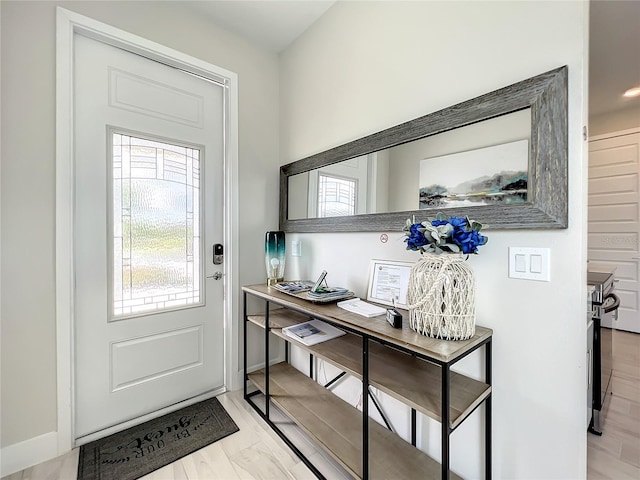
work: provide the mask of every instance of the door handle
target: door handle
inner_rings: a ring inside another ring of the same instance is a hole
[[[215,280],[219,280],[223,277],[223,273],[219,271],[217,271],[212,274],[213,275],[206,276],[206,278],[212,278]]]

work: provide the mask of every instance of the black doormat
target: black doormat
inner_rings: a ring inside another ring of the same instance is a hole
[[[237,426],[220,403],[217,398],[211,398],[82,446],[79,453],[78,480],[134,480],[175,461],[239,430]]]

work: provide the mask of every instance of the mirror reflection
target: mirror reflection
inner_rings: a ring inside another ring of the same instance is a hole
[[[501,205],[527,202],[529,161],[531,137],[531,108],[522,110],[361,156],[288,177],[288,220],[358,215],[368,213],[387,213],[438,207],[458,207],[496,204]]]

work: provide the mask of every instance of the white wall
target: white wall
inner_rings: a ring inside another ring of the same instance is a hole
[[[569,228],[557,231],[487,231],[489,242],[470,263],[477,275],[477,323],[494,328],[493,465],[495,478],[586,478],[586,324],[586,145],[580,134],[586,122],[586,64],[588,5],[583,2],[472,2],[338,2],[281,56],[281,163],[287,163],[566,64],[569,69]],[[287,278],[313,278],[326,268],[330,284],[346,285],[365,296],[369,261],[373,258],[415,261],[416,253],[405,251],[401,232],[389,232],[389,243],[381,243],[379,233],[288,235],[302,240],[302,258],[287,258]],[[452,470],[468,478],[482,476],[481,410],[452,435]],[[507,255],[509,245],[551,248],[551,282],[509,280]],[[420,444],[426,450],[438,452],[437,433],[432,430]],[[480,362],[478,357],[466,360],[463,369],[477,376]],[[393,415],[403,416],[398,405]]]
[[[590,116],[589,121],[589,135],[592,137],[608,133],[616,132],[630,129],[640,127],[640,105],[638,105],[594,116]]]
[[[179,2],[23,2],[1,1],[2,171],[2,234],[1,437],[2,453],[9,452],[6,447],[29,444],[31,440],[53,438],[49,434],[57,429],[56,402],[55,244],[55,10],[57,5],[152,40],[237,73],[239,80],[239,140],[240,284],[264,281],[264,270],[254,268],[263,263],[264,231],[277,228],[278,176],[278,125],[279,93],[277,57],[213,25],[200,15],[191,13]]]

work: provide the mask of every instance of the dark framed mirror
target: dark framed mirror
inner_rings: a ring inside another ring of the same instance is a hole
[[[486,229],[556,229],[568,227],[568,206],[567,67],[564,66],[461,103],[283,166],[280,170],[280,229],[289,232],[322,232],[401,231],[408,217],[423,221],[441,211],[448,215],[467,216],[484,224]]]

